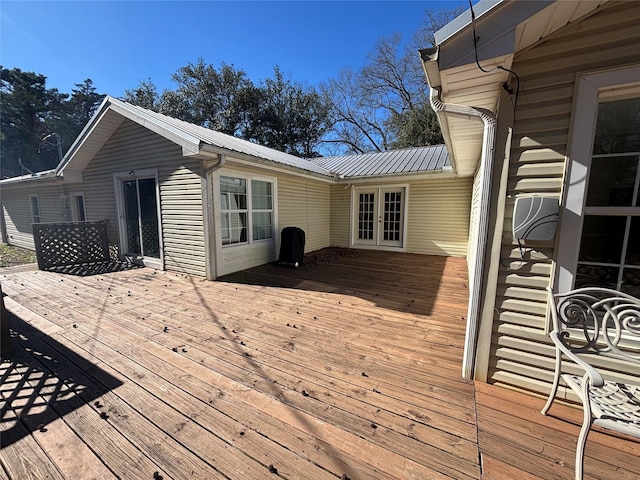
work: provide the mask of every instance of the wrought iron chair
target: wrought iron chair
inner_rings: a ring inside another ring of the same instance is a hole
[[[640,299],[614,290],[594,287],[574,290],[563,294],[555,294],[549,289],[553,326],[550,336],[556,347],[555,377],[548,400],[541,412],[546,415],[555,398],[561,379],[576,393],[582,402],[583,422],[577,443],[575,465],[575,479],[583,479],[584,453],[587,437],[592,424],[608,429],[640,438]],[[607,357],[638,365],[638,380],[635,384],[608,381],[590,364],[595,357]],[[564,356],[584,371],[583,375],[563,373],[562,362]]]

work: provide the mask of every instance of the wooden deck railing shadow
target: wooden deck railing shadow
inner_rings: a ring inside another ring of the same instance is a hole
[[[88,276],[119,272],[137,268],[144,268],[144,265],[140,265],[129,262],[121,261],[105,261],[103,262],[90,263],[53,267],[48,270],[51,271],[64,274],[79,276]]]
[[[188,281],[197,297],[201,306],[207,313],[210,320],[219,327],[231,345],[235,345],[237,353],[243,356],[247,364],[257,376],[269,379],[268,387],[273,398],[278,398],[288,409],[290,414],[307,427],[311,431],[315,428],[301,412],[293,405],[287,403],[285,392],[275,379],[271,378],[268,372],[243,349],[239,347],[236,339],[237,335],[233,331],[229,331],[220,319],[201,290],[198,286],[193,277],[187,277]],[[341,464],[344,471],[348,470],[349,463],[339,450],[328,444],[324,447],[331,450],[331,455],[335,462]]]
[[[365,251],[327,248],[305,255],[305,262],[302,267],[296,268],[281,266],[276,263],[261,266],[219,277],[217,281],[352,295],[371,302],[380,307],[405,313],[414,313],[420,315],[432,315],[436,296],[444,283],[444,276],[447,276],[447,285],[456,285],[460,288],[452,289],[450,297],[452,302],[468,302],[468,294],[466,265],[462,259],[447,257],[378,251]],[[339,253],[333,254],[336,249]]]
[[[58,419],[97,399],[103,394],[123,384],[119,380],[105,372],[100,372],[101,383],[89,379],[87,372],[94,372],[101,369],[12,313],[8,313],[11,341],[11,351],[2,355],[0,366],[0,398],[2,402],[0,409],[0,449],[7,447],[36,431],[46,432],[48,425]],[[100,415],[98,408],[95,404],[96,417]]]

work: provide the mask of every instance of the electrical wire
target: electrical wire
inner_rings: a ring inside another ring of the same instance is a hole
[[[514,76],[516,83],[516,87],[515,92],[509,90],[507,83],[503,84],[503,87],[510,93],[515,93],[514,97],[513,106],[514,112],[516,106],[520,90],[520,78],[516,72],[501,65],[499,65],[487,70],[479,63],[477,44],[478,39],[476,31],[476,19],[471,0],[468,0],[471,16],[471,20],[473,36],[473,42],[476,66],[484,73],[491,73],[495,70],[501,70],[509,73]]]

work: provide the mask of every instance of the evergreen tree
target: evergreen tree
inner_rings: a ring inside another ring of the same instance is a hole
[[[3,178],[51,169],[56,167],[60,160],[60,155],[65,153],[96,110],[103,96],[96,93],[91,79],[87,79],[82,83],[76,84],[71,96],[46,87],[46,76],[32,72],[25,72],[17,68],[11,69],[0,67],[0,103],[2,110],[0,117],[0,174]]]
[[[0,104],[2,108],[0,119],[0,174],[3,178],[29,173],[20,166],[19,161],[28,169],[35,172],[52,168],[57,164],[58,158],[57,151],[52,152],[47,148],[42,149],[43,139],[51,132],[49,127],[53,112],[59,112],[68,95],[62,94],[56,89],[46,89],[46,76],[32,72],[24,72],[17,68],[9,69],[0,67]]]
[[[137,88],[125,90],[125,93],[122,100],[128,103],[139,106],[146,109],[158,112],[160,109],[160,97],[158,93],[156,85],[149,78],[148,80],[140,82]]]
[[[288,153],[307,158],[319,155],[317,148],[322,137],[328,129],[328,110],[323,97],[312,88],[306,88],[285,78],[278,66],[274,66],[274,78],[268,78],[246,98],[245,106],[248,110],[248,121],[242,132],[242,137],[263,145]]]

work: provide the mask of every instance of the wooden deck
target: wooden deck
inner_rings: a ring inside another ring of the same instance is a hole
[[[468,288],[464,259],[373,252],[353,252],[346,255],[324,255],[299,270],[268,265],[210,282],[186,276],[141,269],[83,277],[35,271],[0,271],[0,280],[11,317],[14,351],[1,365],[0,478],[17,479],[261,479],[276,478],[299,479],[571,479],[580,410],[555,405],[549,418],[538,413],[544,400],[496,387],[464,381],[460,377]],[[589,438],[585,471],[587,479],[636,479],[640,477],[640,442],[595,432]]]

